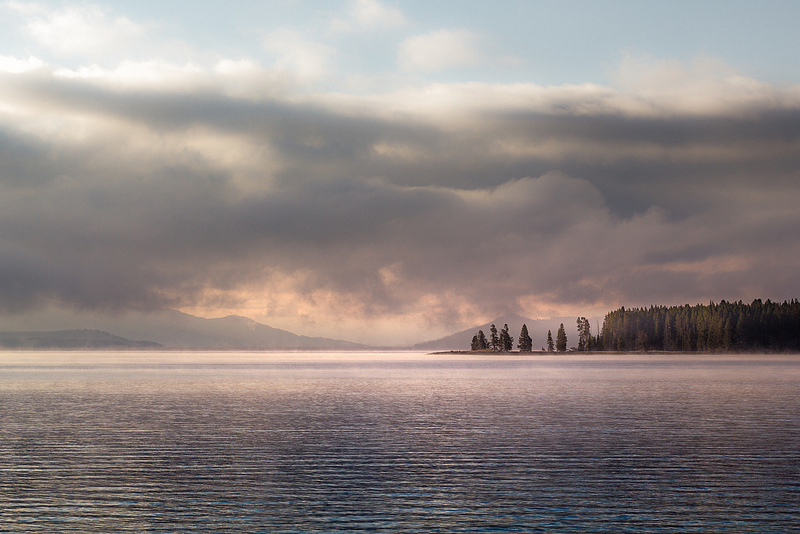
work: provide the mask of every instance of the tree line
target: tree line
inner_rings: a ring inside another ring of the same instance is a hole
[[[781,303],[758,299],[747,305],[741,301],[677,306],[651,306],[647,308],[620,308],[605,315],[600,335],[592,335],[589,321],[584,317],[577,318],[577,346],[571,350],[586,351],[682,351],[686,352],[741,351],[800,351],[800,301],[795,299]],[[489,350],[497,352],[511,352],[514,346],[514,339],[510,334],[506,323],[500,333],[492,323],[488,339],[481,329],[472,339],[471,347],[473,351]],[[554,339],[548,329],[545,351],[550,352],[567,352],[567,336],[562,322]],[[531,352],[533,343],[524,323],[516,345],[520,352]]]
[[[604,320],[600,345],[604,350],[627,351],[661,350],[666,351],[800,351],[800,301],[795,299],[781,303],[756,299],[750,305],[740,301],[678,306],[652,306],[648,308],[621,308],[607,314]]]

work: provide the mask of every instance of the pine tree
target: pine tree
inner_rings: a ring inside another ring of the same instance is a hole
[[[496,352],[500,350],[500,345],[498,333],[496,327],[493,323],[490,328],[490,346],[491,350]]]
[[[488,345],[487,343],[487,339],[483,331],[479,329],[478,336],[478,349],[476,350],[486,350]]]
[[[518,347],[521,352],[532,352],[532,339],[529,335],[528,330],[526,324],[523,324],[521,330],[519,337],[518,343]]]
[[[548,330],[547,337],[547,350],[548,352],[552,352],[555,350],[552,335],[550,330]]]
[[[556,343],[556,348],[558,352],[565,352],[567,348],[567,339],[563,323],[561,323],[559,328],[557,332]]]
[[[590,350],[590,346],[592,341],[591,337],[590,322],[584,317],[579,317],[577,320],[578,342],[577,350],[582,351]]]
[[[478,336],[474,335],[471,342],[471,351],[475,351],[479,350],[479,343]]]
[[[514,337],[510,336],[508,325],[504,323],[504,326],[500,334],[500,345],[502,350],[508,352],[513,351],[513,338]]]

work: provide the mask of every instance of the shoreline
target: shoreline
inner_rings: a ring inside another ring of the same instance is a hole
[[[579,351],[575,350],[562,352],[554,351],[532,351],[528,352],[514,351],[502,351],[480,350],[476,351],[466,350],[441,350],[427,353],[430,355],[445,355],[454,354],[465,355],[528,356],[526,355],[535,356],[552,355],[556,356],[577,355],[614,355],[631,354],[654,355],[674,355],[715,354],[724,355],[728,354],[739,355],[773,355],[777,354],[800,355],[800,351],[772,351],[768,350],[758,351],[665,351],[661,350],[647,351]]]

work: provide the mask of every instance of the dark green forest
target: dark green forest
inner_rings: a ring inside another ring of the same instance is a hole
[[[757,299],[748,305],[741,301],[679,306],[652,306],[648,308],[621,308],[606,315],[597,345],[601,350],[628,351],[800,351],[800,301],[795,299],[780,303]]]

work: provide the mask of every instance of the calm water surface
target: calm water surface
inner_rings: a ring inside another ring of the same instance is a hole
[[[800,532],[800,356],[643,356],[639,355],[498,357],[432,356],[416,353],[88,353],[0,352],[0,532],[248,532],[281,533],[336,532]]]

